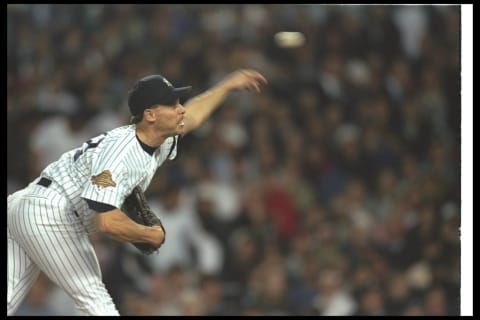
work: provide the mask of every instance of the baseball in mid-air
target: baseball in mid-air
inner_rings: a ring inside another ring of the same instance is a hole
[[[289,48],[294,48],[302,46],[305,42],[305,37],[303,33],[299,32],[287,31],[282,31],[284,32],[279,32],[274,35],[274,39],[276,44],[280,47]]]

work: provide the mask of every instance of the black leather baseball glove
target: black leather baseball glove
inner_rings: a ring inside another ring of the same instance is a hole
[[[147,226],[160,226],[165,234],[165,230],[160,220],[157,215],[153,212],[149,206],[145,196],[139,185],[133,189],[131,194],[126,198],[121,208],[124,213],[137,223]],[[149,243],[132,243],[140,252],[146,255],[149,255],[157,251],[165,241],[165,236],[164,239],[160,246],[156,247]]]

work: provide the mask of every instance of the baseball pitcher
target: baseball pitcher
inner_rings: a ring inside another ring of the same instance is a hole
[[[7,203],[7,315],[13,315],[30,289],[41,270],[54,283],[65,290],[72,298],[80,311],[88,315],[120,315],[103,283],[99,262],[87,235],[93,232],[103,232],[115,240],[132,243],[144,254],[149,254],[159,249],[166,238],[166,232],[157,216],[150,210],[143,195],[156,171],[165,160],[176,158],[179,137],[200,126],[233,90],[254,90],[260,93],[260,85],[268,82],[258,71],[248,69],[233,72],[212,88],[188,101],[184,107],[179,100],[191,87],[175,88],[164,76],[152,75],[140,79],[129,92],[128,103],[132,117],[131,124],[116,128],[92,138],[79,147],[65,153],[56,161],[47,166],[36,179],[23,189],[8,196]]]

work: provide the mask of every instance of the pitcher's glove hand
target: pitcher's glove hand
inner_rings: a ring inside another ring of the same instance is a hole
[[[126,198],[121,208],[124,213],[137,223],[147,226],[160,226],[165,236],[165,234],[165,230],[160,220],[157,215],[153,212],[149,206],[145,196],[139,185],[133,189],[131,194]],[[157,247],[149,243],[132,243],[140,252],[146,255],[149,255],[157,251],[165,241],[165,237],[162,242],[162,243]]]

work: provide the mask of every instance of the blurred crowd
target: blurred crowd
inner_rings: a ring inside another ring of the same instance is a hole
[[[270,82],[259,94],[234,92],[203,126],[180,140],[178,158],[161,166],[146,194],[152,207],[160,215],[166,229],[166,242],[157,255],[141,256],[132,245],[116,242],[100,234],[92,235],[106,285],[122,315],[460,315],[460,108],[460,6],[328,5],[102,5],[19,5],[7,5],[7,193],[15,191],[33,180],[47,164],[97,134],[128,123],[127,92],[137,78],[154,73],[165,75],[175,86],[192,85],[191,97],[205,90],[237,68],[252,67],[263,73]],[[16,314],[21,315],[78,315],[70,298],[42,274]],[[281,48],[273,41],[275,32],[288,30],[303,32],[307,43],[297,48]]]

